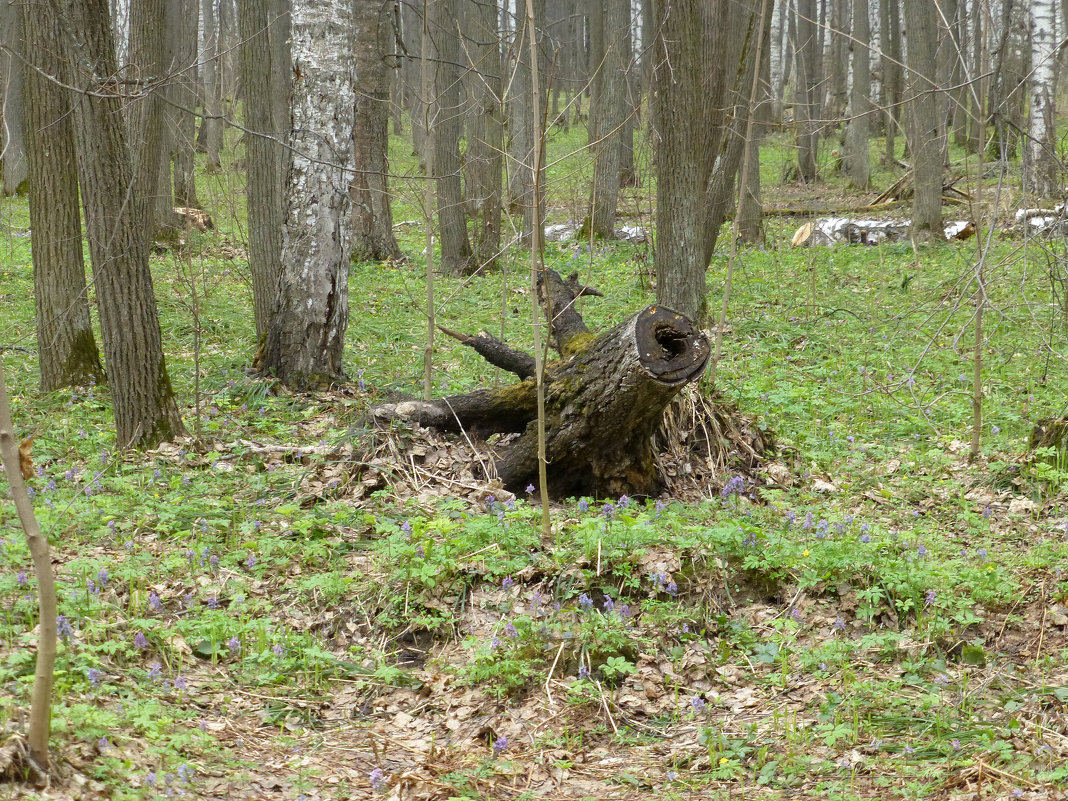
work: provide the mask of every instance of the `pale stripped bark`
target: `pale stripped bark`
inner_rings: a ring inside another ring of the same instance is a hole
[[[344,338],[348,320],[349,208],[349,184],[353,162],[353,132],[355,117],[354,23],[351,3],[344,0],[299,0],[292,8],[291,44],[294,81],[292,91],[290,134],[286,140],[292,152],[286,185],[281,267],[276,304],[267,332],[262,364],[288,386],[298,389],[320,388],[343,378],[342,361]]]

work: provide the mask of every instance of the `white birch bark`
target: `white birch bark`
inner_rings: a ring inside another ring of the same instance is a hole
[[[299,0],[293,3],[291,38],[293,73],[291,125],[287,140],[292,152],[284,194],[285,218],[283,229],[282,260],[276,304],[267,333],[264,362],[288,387],[317,388],[344,377],[342,366],[343,342],[348,320],[349,206],[348,186],[352,176],[355,103],[354,78],[354,29],[351,0]]]
[[[1024,163],[1024,183],[1026,190],[1040,197],[1049,197],[1056,193],[1055,179],[1056,173],[1054,114],[1055,96],[1055,63],[1056,53],[1054,0],[1031,0],[1029,5],[1032,67],[1028,81],[1029,95],[1029,132]]]

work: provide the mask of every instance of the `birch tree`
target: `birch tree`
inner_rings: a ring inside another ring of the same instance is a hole
[[[1030,0],[1031,70],[1028,83],[1029,93],[1029,135],[1024,156],[1024,188],[1039,197],[1051,197],[1057,192],[1057,162],[1056,158],[1055,105],[1056,53],[1054,0]]]
[[[284,194],[281,263],[276,300],[265,341],[262,365],[289,387],[297,389],[321,388],[344,378],[342,366],[343,343],[348,320],[349,210],[349,182],[353,168],[355,110],[354,27],[352,4],[343,0],[298,0],[292,5],[291,44],[293,76],[290,131],[286,142],[292,153]]]

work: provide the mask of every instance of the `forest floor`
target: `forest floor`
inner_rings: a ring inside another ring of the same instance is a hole
[[[11,199],[0,206],[5,363],[19,432],[34,436],[36,510],[52,544],[64,623],[53,717],[56,781],[46,789],[0,783],[0,798],[412,799],[1061,799],[1068,789],[1068,468],[1027,454],[1035,421],[1065,414],[1065,245],[998,228],[987,255],[981,450],[970,460],[976,242],[790,248],[799,219],[769,219],[767,246],[740,249],[717,392],[776,436],[780,449],[759,471],[711,470],[688,482],[683,468],[659,499],[576,499],[552,506],[552,533],[542,533],[536,495],[516,497],[477,477],[482,445],[419,432],[388,436],[368,430],[364,412],[392,392],[420,392],[426,289],[420,261],[354,265],[347,365],[354,382],[331,392],[295,396],[247,370],[255,339],[234,190],[226,176],[203,179],[200,195],[219,227],[154,260],[166,353],[191,436],[148,453],[116,452],[106,387],[39,395],[26,203]],[[5,502],[0,519],[0,734],[16,735],[24,725],[34,661],[35,583],[15,511]],[[606,296],[582,301],[590,327],[607,327],[651,301],[648,243],[550,244],[546,262],[560,272],[579,271]],[[486,330],[529,347],[529,281],[519,254],[500,273],[469,279],[437,278],[438,322],[458,331]],[[434,392],[442,394],[508,381],[457,342],[438,339]],[[832,182],[814,189],[766,188],[766,204],[839,208],[853,199]],[[727,259],[726,228],[708,277],[713,306],[719,306]],[[623,198],[626,222],[647,225],[648,184]],[[406,252],[419,253],[421,234],[399,226]],[[764,165],[766,185],[778,170],[773,154]],[[551,221],[574,217],[560,200]],[[0,739],[0,771],[12,752]]]

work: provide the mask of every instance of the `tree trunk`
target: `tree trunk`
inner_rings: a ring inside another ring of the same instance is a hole
[[[75,141],[104,350],[116,425],[116,443],[121,449],[134,445],[150,447],[184,432],[165,365],[142,214],[146,204],[138,197],[122,115],[122,97],[111,92],[110,76],[118,74],[106,0],[51,0],[62,30],[74,38],[75,85],[87,91],[74,96]]]
[[[170,109],[163,101],[170,84],[168,77],[170,64],[166,19],[167,5],[164,0],[130,0],[130,68],[137,77],[143,97],[130,107],[128,115],[130,144],[133,157],[135,187],[134,194],[142,205],[140,211],[144,235],[150,242],[157,236],[174,229],[173,206],[170,179],[170,153],[171,135],[164,121]]]
[[[174,130],[175,135],[173,164],[174,180],[174,206],[199,209],[195,186],[195,152],[198,61],[197,55],[199,7],[197,0],[172,0],[168,14],[172,26],[175,55],[171,91],[175,101],[175,106],[169,115],[176,123]]]
[[[25,50],[30,60],[28,68],[22,71],[25,103],[26,149],[29,172],[29,199],[38,351],[41,391],[50,392],[65,386],[104,382],[104,375],[92,329],[87,298],[74,142],[68,93],[45,75],[70,84],[70,71],[61,56],[63,41],[54,15],[46,0],[21,0]]]
[[[871,82],[869,45],[870,39],[869,8],[868,0],[853,0],[853,79],[850,104],[850,118],[847,129],[846,156],[850,184],[854,189],[867,190],[870,182],[869,125]]]
[[[238,7],[241,41],[241,69],[245,100],[247,195],[249,265],[251,273],[257,341],[263,341],[274,308],[281,262],[283,212],[282,192],[288,155],[282,145],[288,130],[288,124],[282,129],[276,128],[278,114],[273,107],[279,96],[273,85],[276,72],[271,63],[278,49],[271,40],[281,32],[272,22],[267,4],[256,0],[240,0]]]
[[[900,113],[902,96],[902,56],[899,0],[879,0],[880,21],[881,67],[883,76],[885,120],[885,149],[884,161],[888,166],[896,162],[896,136],[901,117]]]
[[[1054,5],[1053,0],[1030,0],[1031,53],[1029,134],[1024,165],[1024,187],[1038,198],[1053,197],[1058,191],[1057,179],[1058,174],[1055,121],[1056,76],[1055,67],[1056,46]]]
[[[797,0],[797,40],[795,48],[796,62],[795,118],[797,127],[798,169],[800,178],[807,183],[816,180],[819,125],[818,117],[820,104],[818,97],[820,53],[818,45],[816,18],[817,9],[815,0]]]
[[[286,144],[293,150],[286,184],[281,267],[276,305],[267,331],[262,364],[286,385],[297,390],[320,388],[345,378],[342,366],[344,336],[348,322],[349,208],[348,180],[353,163],[355,110],[353,39],[353,15],[348,0],[299,0],[293,5],[291,43],[294,78],[290,130]]]
[[[424,149],[426,134],[426,99],[421,94],[420,64],[419,59],[421,37],[423,25],[423,2],[407,2],[400,5],[402,32],[402,39],[405,51],[401,71],[412,129],[413,152],[419,156],[421,170],[425,165],[425,156]]]
[[[391,198],[388,185],[388,139],[390,100],[389,73],[385,58],[392,46],[392,26],[388,8],[369,2],[356,2],[355,7],[355,66],[358,85],[356,92],[355,127],[353,134],[355,173],[349,185],[353,258],[359,261],[380,261],[400,258],[401,253],[392,230]]]
[[[707,310],[705,272],[707,264],[708,218],[703,202],[694,202],[706,194],[721,141],[725,118],[726,76],[722,64],[726,50],[729,12],[725,4],[706,4],[697,0],[657,3],[652,110],[658,141],[656,149],[657,190],[655,258],[658,300],[662,305],[676,309],[699,325],[703,323]]]
[[[651,441],[669,402],[684,386],[702,375],[710,351],[707,339],[686,317],[661,306],[650,306],[602,335],[591,335],[574,308],[574,299],[584,292],[573,275],[567,283],[548,270],[547,313],[563,360],[547,366],[545,379],[546,451],[549,493],[555,497],[590,495],[605,497],[654,494],[659,490]],[[536,480],[538,469],[535,382],[530,378],[510,387],[482,390],[437,401],[413,401],[376,407],[371,413],[377,420],[406,420],[447,430],[463,430],[484,435],[500,432],[521,433],[495,462],[496,473],[506,486],[516,492]],[[529,366],[530,356],[509,364]]]
[[[729,212],[736,204],[736,180],[744,152],[748,123],[751,114],[750,99],[755,72],[760,66],[760,56],[757,52],[763,0],[740,0],[729,5],[728,20],[724,23],[730,31],[722,63],[730,66],[726,70],[729,80],[723,105],[727,108],[726,132],[721,140],[719,155],[716,157],[704,204],[706,213],[704,254],[706,267],[711,262],[721,227]],[[759,212],[758,158],[754,155],[749,177],[750,183],[745,212],[750,218]],[[763,21],[765,26],[763,41],[766,47],[770,13]],[[758,237],[763,235],[751,227],[746,235]]]
[[[219,61],[219,33],[214,10],[214,0],[202,0],[201,6],[204,23],[202,58],[202,84],[204,116],[198,136],[198,145],[206,154],[205,169],[210,175],[221,171],[222,125],[222,112]]]
[[[912,236],[919,240],[939,240],[944,238],[941,209],[943,162],[941,136],[945,132],[939,118],[940,99],[937,87],[930,77],[935,75],[938,23],[935,6],[928,0],[905,0],[906,34],[908,38],[907,66],[909,75],[909,103],[911,127],[911,147],[915,188],[912,210]]]
[[[530,245],[536,203],[543,203],[543,197],[534,197],[534,177],[532,173],[536,146],[544,149],[544,142],[535,142],[533,138],[534,129],[532,88],[533,84],[532,69],[539,69],[539,108],[544,108],[547,83],[541,57],[532,68],[529,40],[531,32],[521,16],[513,41],[513,57],[515,61],[508,97],[509,125],[508,155],[509,159],[508,180],[509,206],[514,211],[521,211],[523,217],[522,240],[526,247]],[[534,34],[541,50],[545,15],[545,0],[534,0]],[[539,182],[544,195],[544,177]],[[544,152],[540,163],[545,164]]]
[[[438,223],[441,246],[441,270],[451,275],[468,275],[475,267],[466,227],[461,178],[460,143],[463,133],[464,107],[461,94],[460,54],[458,22],[460,9],[459,0],[430,0],[431,36],[435,44],[436,60],[434,67],[435,87],[431,113],[434,155],[432,163],[437,196]]]
[[[831,14],[831,26],[829,47],[830,61],[829,69],[825,72],[830,77],[827,95],[827,100],[824,107],[823,119],[831,126],[836,126],[844,114],[849,97],[848,84],[848,77],[851,19],[851,7],[850,0],[833,0]]]
[[[605,0],[600,5],[600,13],[591,17],[591,59],[595,70],[590,120],[591,135],[597,139],[593,142],[594,166],[594,177],[589,215],[589,225],[595,238],[613,239],[620,184],[620,160],[622,144],[622,125],[627,112],[624,105],[627,59],[625,34],[630,20],[625,6],[630,0]]]
[[[479,2],[468,5],[469,26],[466,30],[465,46],[470,72],[469,92],[474,104],[468,119],[469,129],[465,158],[467,207],[475,221],[474,256],[478,270],[489,270],[495,267],[501,246],[502,187],[504,130],[503,119],[501,50],[497,37],[497,10],[495,4]]]
[[[2,176],[2,192],[5,197],[21,192],[25,194],[28,174],[28,165],[24,148],[22,78],[23,67],[21,58],[24,51],[19,40],[18,3],[14,0],[0,0],[0,156],[0,172]]]

